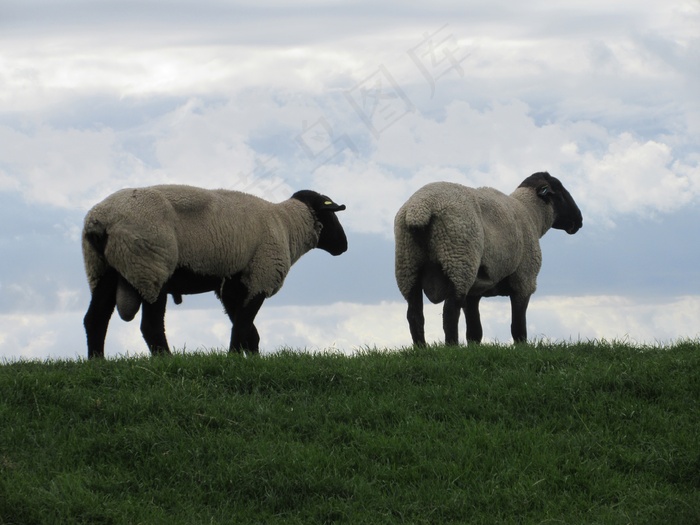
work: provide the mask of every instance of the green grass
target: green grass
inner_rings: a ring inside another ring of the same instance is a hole
[[[99,362],[14,362],[0,366],[0,524],[39,524],[408,523],[507,523],[700,524],[700,345],[696,342],[680,342],[665,348],[641,348],[609,343],[414,349],[391,352],[368,351],[355,357],[287,352],[253,360],[221,354],[178,354],[171,358],[110,360]]]

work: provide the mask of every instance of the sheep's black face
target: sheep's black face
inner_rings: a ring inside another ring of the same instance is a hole
[[[526,179],[521,183],[520,187],[532,187],[537,191],[537,195],[547,202],[552,204],[554,211],[554,221],[552,228],[563,230],[570,234],[574,234],[581,228],[583,223],[582,214],[575,202],[573,198],[559,180],[545,172],[540,172],[532,175]]]
[[[322,226],[317,247],[326,251],[332,255],[337,256],[347,251],[348,246],[346,234],[336,215],[336,212],[345,210],[346,206],[337,204],[328,197],[311,190],[302,190],[295,193],[292,197],[305,203],[311,209],[315,216]]]

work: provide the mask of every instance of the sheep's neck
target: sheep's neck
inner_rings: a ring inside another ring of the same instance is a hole
[[[523,206],[528,216],[532,221],[541,237],[550,229],[554,221],[554,215],[552,207],[548,205],[538,197],[528,188],[517,188],[510,196],[519,201]]]
[[[296,262],[299,258],[318,244],[319,233],[316,228],[314,219],[307,206],[303,203],[291,202],[286,210],[288,220],[286,223],[289,229],[289,251],[292,263]]]

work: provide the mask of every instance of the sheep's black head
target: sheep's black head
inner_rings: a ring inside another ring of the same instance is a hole
[[[347,250],[348,246],[346,234],[335,213],[345,210],[347,206],[337,204],[329,197],[310,190],[301,190],[293,194],[292,198],[296,199],[306,204],[310,209],[322,226],[317,247],[326,251],[335,256],[342,254]]]
[[[546,202],[552,204],[554,211],[554,219],[553,228],[563,230],[570,234],[576,233],[582,226],[583,221],[581,212],[570,194],[558,179],[545,172],[538,172],[528,177],[521,183],[520,187],[530,187],[534,188],[538,196]]]

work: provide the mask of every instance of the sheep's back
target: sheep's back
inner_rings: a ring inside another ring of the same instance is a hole
[[[267,227],[270,216],[274,216],[274,205],[262,199],[248,194],[224,190],[203,190],[196,188],[186,191],[165,187],[163,193],[173,207],[178,243],[178,265],[187,267],[197,273],[206,275],[229,276],[242,270],[255,253],[265,232],[259,230]]]
[[[268,297],[274,295],[281,287],[290,268],[298,258],[317,245],[319,232],[315,229],[313,217],[306,205],[294,199],[275,204],[249,194],[226,190],[202,190],[194,188],[186,194],[177,187],[173,191],[165,187],[164,193],[170,201],[177,216],[176,226],[179,243],[179,266],[185,266],[200,274],[227,277],[240,273],[241,279],[251,296],[261,293]]]

